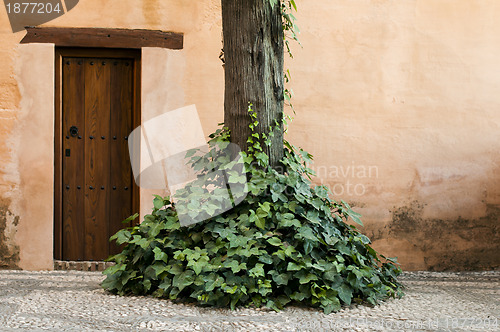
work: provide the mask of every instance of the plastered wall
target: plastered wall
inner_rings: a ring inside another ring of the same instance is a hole
[[[293,46],[294,59],[286,63],[292,74],[293,102],[297,113],[289,131],[288,140],[315,154],[316,183],[328,185],[337,198],[349,201],[362,214],[365,225],[361,230],[372,239],[376,248],[386,255],[398,256],[403,268],[413,270],[467,270],[499,268],[500,146],[500,74],[500,2],[493,0],[342,0],[338,1],[299,0],[298,22],[302,47]],[[53,123],[53,45],[18,45],[25,32],[12,34],[4,8],[0,8],[0,268],[51,269],[52,245]],[[184,33],[184,50],[176,51],[148,48],[142,50],[142,118],[146,121],[162,111],[195,103],[207,136],[223,119],[223,69],[218,58],[221,47],[221,18],[219,0],[124,0],[120,1],[84,0],[66,15],[44,25],[49,26],[159,29]],[[141,190],[141,214],[147,213],[151,205],[151,191]]]
[[[364,217],[365,227],[361,229],[373,240],[376,248],[388,255],[398,256],[404,268],[437,270],[454,269],[472,270],[500,268],[500,224],[499,220],[500,188],[499,157],[500,147],[500,74],[500,23],[496,18],[500,13],[499,1],[445,0],[391,1],[313,1],[301,2],[298,17],[303,48],[294,47],[295,59],[289,63],[296,97],[294,103],[298,113],[291,129],[291,140],[297,142],[316,156],[314,167],[321,177],[316,182],[328,185],[339,197],[351,202]]]

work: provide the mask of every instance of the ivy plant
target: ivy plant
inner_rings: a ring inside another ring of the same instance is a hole
[[[285,142],[285,156],[282,160],[283,170],[272,169],[268,163],[269,158],[263,151],[262,146],[271,142],[265,134],[260,135],[254,131],[257,124],[255,114],[250,108],[252,134],[248,139],[250,147],[247,152],[239,152],[239,160],[245,164],[247,197],[235,207],[219,215],[186,227],[181,226],[177,209],[180,201],[190,196],[197,207],[224,194],[210,189],[210,184],[221,180],[213,170],[230,168],[228,156],[217,152],[220,147],[229,144],[229,131],[223,127],[210,136],[210,152],[202,154],[190,150],[187,155],[191,166],[199,172],[199,178],[184,188],[175,202],[168,197],[155,196],[153,210],[139,225],[119,231],[111,239],[124,246],[123,252],[109,258],[116,264],[103,272],[107,276],[101,287],[120,295],[148,295],[178,301],[191,301],[202,305],[234,308],[238,306],[266,306],[278,311],[288,304],[299,304],[322,308],[326,314],[352,303],[368,303],[373,305],[388,297],[402,296],[402,287],[397,278],[401,271],[395,260],[378,254],[370,245],[370,240],[359,232],[348,219],[361,224],[360,215],[353,211],[347,203],[333,200],[327,186],[311,186],[311,177],[315,175],[308,165],[313,159],[310,154]],[[232,174],[228,171],[225,180],[234,185],[246,183],[241,174]],[[136,214],[124,222],[135,219]]]

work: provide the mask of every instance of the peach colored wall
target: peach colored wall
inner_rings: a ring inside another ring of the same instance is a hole
[[[9,138],[13,131],[16,125],[18,110],[21,98],[20,92],[15,78],[14,67],[15,60],[18,55],[16,47],[19,38],[10,31],[5,11],[1,10],[0,15],[0,104],[0,221],[0,268],[11,267],[17,267],[19,260],[19,248],[15,240],[16,230],[19,221],[19,217],[12,212],[11,202],[12,202],[11,196],[18,186],[18,176],[15,150],[8,142]]]
[[[12,198],[12,213],[20,217],[15,238],[20,250],[19,267],[23,269],[47,269],[52,267],[53,249],[53,201],[54,183],[53,179],[54,167],[54,44],[26,44],[18,46],[18,56],[16,63],[16,77],[22,98],[15,129],[8,141],[18,159],[17,167],[19,179],[19,185]]]
[[[3,127],[1,135],[4,150],[1,167],[3,175],[1,202],[0,228],[4,229],[0,237],[0,266],[33,269],[48,269],[52,263],[52,247],[53,229],[51,221],[53,217],[53,177],[54,123],[53,119],[54,109],[54,44],[31,44],[29,45],[17,45],[15,49],[16,56],[13,73],[21,97],[17,111],[11,109],[9,121],[0,118],[2,124],[12,124],[10,128]]]
[[[363,214],[365,225],[363,231],[373,239],[375,247],[390,256],[398,256],[405,269],[488,269],[500,267],[499,233],[500,199],[500,116],[497,111],[500,105],[500,59],[500,24],[497,19],[500,7],[497,0],[338,0],[299,0],[298,24],[302,32],[300,38],[303,48],[293,46],[295,59],[286,63],[292,74],[292,87],[295,92],[294,103],[297,112],[287,139],[315,154],[315,168],[320,176],[315,182],[326,184]],[[206,134],[212,132],[223,119],[223,69],[218,58],[221,47],[221,21],[219,0],[124,0],[118,1],[82,0],[72,11],[44,26],[132,28],[184,32],[184,49],[180,51],[143,49],[143,120],[153,117],[157,109],[196,104]],[[50,197],[37,190],[41,184],[52,185],[52,165],[46,162],[34,163],[35,169],[27,167],[28,141],[14,135],[27,125],[24,117],[30,112],[25,104],[33,93],[21,87],[21,82],[39,76],[36,72],[22,78],[23,66],[30,57],[18,44],[25,32],[11,34],[5,11],[0,9],[0,265],[31,269],[50,268],[51,234],[47,233],[40,244],[44,262],[42,268],[27,247],[31,245],[28,230],[33,225],[43,225],[43,231],[51,230],[52,222],[49,211],[43,210],[42,220],[33,214],[35,208],[48,206]],[[33,118],[31,126],[40,125],[45,153],[53,131],[45,118]],[[146,213],[150,207],[150,192],[143,190],[141,212]],[[43,95],[43,114],[49,111],[51,92]],[[48,60],[48,49],[43,48],[43,59]]]
[[[184,88],[182,84],[186,65],[185,60],[185,52],[156,48],[142,48],[142,89],[141,93],[142,111],[142,122],[147,121],[166,112],[185,106]],[[163,196],[168,195],[169,191],[153,190],[141,188],[140,194],[141,198],[141,205],[140,218],[142,219],[145,214],[151,212],[153,195],[156,194]]]
[[[316,156],[315,168],[321,171],[321,181],[337,192],[337,196],[353,203],[364,217],[365,225],[364,232],[374,240],[374,246],[389,255],[398,256],[405,269],[484,269],[500,267],[500,115],[499,111],[500,101],[500,25],[497,17],[500,12],[500,3],[496,1],[449,0],[387,1],[352,0],[334,1],[309,0],[300,2],[298,17],[303,48],[294,47],[295,59],[287,65],[291,69],[297,114],[291,129],[290,140],[299,143]],[[365,171],[374,166],[371,176]]]

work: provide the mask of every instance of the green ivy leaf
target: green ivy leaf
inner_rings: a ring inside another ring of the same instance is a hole
[[[273,264],[273,260],[272,257],[266,254],[259,256],[259,261],[266,264]]]
[[[280,239],[276,237],[271,237],[273,238],[268,239],[267,242],[274,246],[278,246],[282,245],[282,243]]]
[[[162,198],[158,196],[159,197],[155,197],[153,201],[154,208],[158,210],[162,208],[164,205],[163,199]]]
[[[294,236],[297,238],[301,238],[315,242],[319,241],[318,240],[317,236],[316,236],[311,228],[307,226],[300,228],[298,233]]]
[[[153,249],[153,251],[155,255],[155,260],[158,261],[162,261],[166,263],[168,263],[168,255],[164,252],[158,247],[157,247]]]
[[[235,260],[229,260],[231,261],[226,261],[223,266],[227,268],[231,268],[231,269],[233,273],[237,273],[241,271],[242,270],[246,270],[246,263],[240,263],[239,261]]]
[[[248,271],[250,276],[253,277],[257,277],[261,276],[264,277],[265,275],[264,269],[263,268],[264,264],[257,263],[256,265],[255,263],[255,267]]]
[[[301,274],[299,278],[299,283],[302,284],[306,284],[314,280],[318,280],[318,278],[315,274],[311,273],[305,273],[305,271],[303,270],[298,273]]]
[[[298,271],[302,269],[304,267],[299,265],[298,265],[292,262],[289,262],[287,267],[287,271]]]
[[[327,315],[331,313],[332,312],[338,311],[341,309],[341,305],[339,300],[338,298],[334,298],[329,301],[328,301],[326,305],[323,306],[324,312]]]
[[[122,223],[128,223],[134,220],[138,217],[140,216],[138,215],[140,214],[136,213],[134,214],[122,221]]]
[[[290,276],[288,273],[281,273],[281,274],[274,270],[271,270],[269,273],[272,277],[274,281],[275,281],[277,285],[287,285],[291,277]]]
[[[260,209],[266,213],[265,216],[267,216],[271,210],[271,204],[268,202],[264,202],[263,204],[259,204]]]
[[[122,244],[130,241],[132,235],[131,235],[130,231],[126,230],[121,230],[118,232],[110,238],[110,241],[115,240],[118,245],[122,245]]]
[[[261,229],[265,229],[265,219],[258,217],[256,221],[255,222],[256,226]]]
[[[211,273],[208,277],[204,278],[205,282],[206,282],[205,287],[205,291],[209,292],[213,291],[216,287],[221,287],[224,282],[224,278],[214,273]]]
[[[345,214],[353,220],[353,221],[362,226],[364,226],[360,218],[361,216],[362,215],[352,210],[350,206],[344,201],[342,201],[342,203],[346,208],[345,210]]]
[[[172,286],[176,287],[181,291],[186,287],[190,285],[194,282],[194,275],[193,271],[188,270],[181,273],[177,275],[175,275],[172,281]]]
[[[197,260],[190,260],[187,265],[187,266],[192,268],[196,275],[198,275],[202,272],[203,268],[207,267],[209,265],[208,260],[209,260],[208,257],[204,256]]]
[[[335,289],[338,291],[338,295],[341,300],[348,305],[350,306],[353,293],[352,288],[346,284],[344,283],[339,287]]]

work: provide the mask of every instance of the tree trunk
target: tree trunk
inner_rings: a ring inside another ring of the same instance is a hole
[[[284,46],[281,13],[281,0],[273,8],[268,0],[222,0],[222,11],[225,69],[225,94],[224,115],[225,125],[231,130],[231,141],[241,147],[242,151],[246,151],[248,146],[247,139],[250,134],[249,124],[251,120],[248,114],[248,104],[252,103],[259,123],[256,132],[268,134],[270,126],[274,127],[277,121],[279,125],[272,140],[271,148],[263,145],[264,150],[269,156],[271,166],[278,167],[283,156],[283,128],[282,124],[284,103]]]

